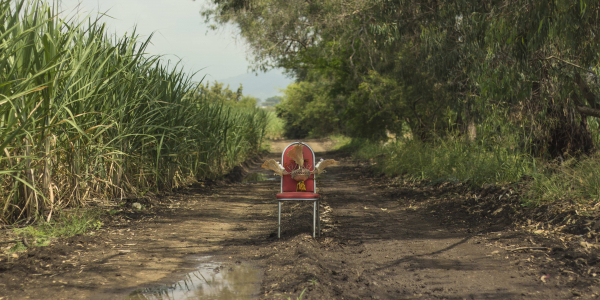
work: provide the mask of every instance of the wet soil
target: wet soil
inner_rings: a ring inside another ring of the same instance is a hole
[[[192,300],[202,299],[211,300],[225,300],[229,299],[244,300],[250,300],[259,298],[262,276],[262,270],[258,267],[251,264],[239,261],[232,263],[223,263],[218,261],[218,257],[206,256],[197,259],[199,264],[193,272],[189,272],[181,279],[176,282],[168,284],[138,289],[131,294],[124,300],[160,300],[169,299]]]
[[[146,199],[132,200],[119,207],[120,213],[106,216],[103,228],[93,233],[55,241],[49,247],[32,247],[14,257],[5,253],[0,259],[0,300],[13,299],[126,299],[133,291],[176,282],[194,269],[197,257],[215,256],[224,264],[248,263],[260,267],[262,282],[259,288],[261,299],[312,299],[589,299],[600,296],[598,253],[600,249],[593,238],[565,225],[558,230],[539,218],[526,217],[532,213],[519,206],[518,194],[509,187],[488,186],[476,191],[460,185],[428,185],[381,177],[372,173],[368,163],[355,161],[341,152],[324,152],[330,144],[319,141],[308,141],[319,157],[334,158],[342,162],[319,178],[317,185],[321,196],[321,237],[312,238],[312,203],[284,203],[282,218],[282,239],[277,239],[277,203],[274,199],[280,181],[263,179],[272,177],[269,171],[258,168],[261,162],[269,158],[280,158],[280,150],[291,141],[273,142],[274,151],[239,168],[224,181],[199,183],[176,192]],[[0,234],[0,245],[4,250],[14,245],[14,235],[5,228]],[[130,205],[136,201],[145,206],[138,211]],[[254,180],[242,180],[254,173],[262,173]]]

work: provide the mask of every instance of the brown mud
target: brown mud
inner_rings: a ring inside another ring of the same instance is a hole
[[[319,192],[323,197],[321,204],[322,236],[312,239],[312,203],[283,204],[282,239],[277,239],[277,202],[273,199],[279,188],[279,180],[241,182],[248,174],[261,173],[270,178],[270,172],[259,168],[261,162],[268,158],[280,158],[280,150],[291,141],[273,141],[273,153],[240,167],[223,181],[199,183],[176,192],[146,199],[131,200],[120,207],[121,212],[105,218],[103,228],[95,233],[55,241],[48,247],[34,247],[14,255],[5,254],[0,257],[0,300],[17,299],[125,299],[136,289],[174,282],[195,267],[194,258],[211,256],[225,264],[249,263],[261,269],[262,284],[259,289],[261,299],[296,299],[302,293],[302,299],[588,299],[600,297],[598,245],[575,229],[554,231],[549,227],[536,227],[535,221],[524,217],[517,197],[509,187],[487,187],[474,191],[460,185],[435,185],[415,184],[373,175],[367,163],[355,161],[343,153],[325,152],[331,144],[326,141],[308,141],[319,157],[334,158],[342,162],[340,166],[331,168],[317,180]],[[9,229],[0,231],[0,247],[5,250],[13,246],[15,237]],[[142,210],[135,210],[130,204],[137,201],[145,206]]]

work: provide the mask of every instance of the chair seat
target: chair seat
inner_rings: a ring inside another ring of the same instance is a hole
[[[317,199],[321,196],[320,195],[316,193],[306,192],[286,192],[282,193],[278,193],[276,196],[277,199]]]

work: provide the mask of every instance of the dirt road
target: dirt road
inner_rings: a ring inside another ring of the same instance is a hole
[[[314,240],[310,235],[312,220],[311,204],[285,204],[282,219],[282,239],[276,239],[277,205],[274,198],[280,182],[271,180],[239,182],[243,175],[261,173],[264,180],[272,175],[258,166],[267,158],[277,158],[281,150],[289,141],[273,143],[274,153],[248,164],[243,171],[229,177],[230,182],[205,182],[171,194],[141,201],[145,207],[140,211],[131,208],[131,202],[123,205],[123,211],[111,217],[102,230],[92,234],[55,242],[49,247],[30,249],[13,257],[6,255],[0,259],[0,300],[15,299],[125,299],[135,289],[175,281],[180,275],[195,267],[193,258],[211,256],[228,264],[250,263],[260,270],[260,299],[295,299],[304,291],[302,299],[591,299],[600,295],[596,274],[597,253],[579,257],[557,241],[498,223],[470,219],[461,206],[445,205],[467,196],[453,187],[419,186],[371,175],[367,164],[357,162],[340,153],[317,153],[317,157],[334,158],[343,163],[331,169],[317,181],[322,200],[322,236]],[[329,144],[318,141],[308,141],[316,151],[326,150]],[[576,261],[583,258],[591,269],[583,274]]]

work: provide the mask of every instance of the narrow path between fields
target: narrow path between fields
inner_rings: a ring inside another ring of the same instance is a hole
[[[279,188],[279,181],[234,182],[211,185],[209,181],[148,202],[142,211],[126,210],[104,229],[92,235],[75,237],[44,248],[31,249],[15,258],[5,257],[0,260],[0,300],[13,299],[123,299],[135,289],[176,281],[181,275],[194,268],[194,258],[210,256],[225,263],[248,262],[258,267],[262,274],[260,297],[266,299],[294,299],[304,291],[303,299],[560,299],[575,297],[590,297],[599,291],[597,287],[577,285],[577,277],[563,270],[549,268],[544,262],[548,259],[547,252],[530,247],[520,251],[510,251],[516,247],[531,246],[532,240],[525,234],[504,228],[491,232],[477,231],[465,225],[444,225],[438,213],[425,203],[441,197],[434,187],[416,187],[371,175],[366,164],[357,162],[338,152],[322,152],[332,145],[326,141],[311,140],[307,143],[317,151],[317,158],[334,158],[342,162],[340,166],[331,168],[318,181],[319,192],[322,196],[322,237],[314,239],[310,236],[312,220],[311,204],[285,204],[282,217],[282,239],[276,239],[277,207],[274,197]],[[279,158],[281,150],[292,141],[272,141],[273,153],[247,165],[245,172],[272,175],[258,166],[267,158]]]

